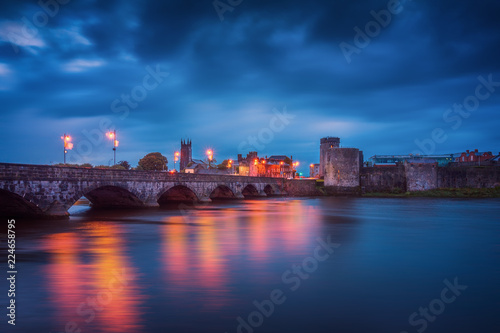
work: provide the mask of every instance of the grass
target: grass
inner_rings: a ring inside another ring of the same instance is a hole
[[[398,191],[387,193],[376,192],[363,194],[364,197],[428,197],[451,198],[496,198],[500,197],[500,187],[493,188],[443,188],[431,190],[415,192],[407,192],[403,193]]]

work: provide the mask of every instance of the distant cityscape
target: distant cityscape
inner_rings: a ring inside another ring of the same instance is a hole
[[[205,174],[231,174],[243,176],[295,178],[306,178],[296,170],[300,163],[293,160],[293,156],[279,155],[260,157],[256,151],[249,152],[245,157],[239,153],[236,161],[227,160],[215,167],[209,164],[213,155],[208,155],[207,160],[192,158],[192,140],[181,140],[179,171],[184,173]],[[466,166],[498,164],[500,157],[500,152],[496,155],[489,151],[480,151],[476,149],[457,153],[443,154],[432,154],[422,155],[418,154],[396,155],[373,155],[368,160],[363,162],[363,154],[360,150],[361,167],[380,167],[401,165],[405,163],[437,163],[438,166],[443,167],[456,164]],[[324,150],[340,147],[340,137],[325,137],[320,140],[320,160],[324,158]],[[322,178],[324,175],[322,171],[322,165],[325,161],[318,163],[309,164],[309,178]]]

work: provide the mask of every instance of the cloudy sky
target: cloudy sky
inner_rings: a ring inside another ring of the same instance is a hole
[[[473,148],[499,153],[500,69],[500,3],[495,0],[364,1],[333,0],[295,1],[249,0],[117,1],[49,0],[44,6],[42,1],[2,1],[0,8],[0,162],[48,164],[62,162],[63,154],[61,135],[66,132],[72,136],[75,147],[68,155],[68,160],[75,163],[110,164],[112,157],[112,143],[102,137],[106,129],[116,129],[120,143],[117,158],[135,164],[148,152],[159,151],[172,160],[173,152],[179,149],[181,137],[193,139],[193,157],[200,158],[208,147],[213,148],[218,161],[257,149],[259,155],[286,154],[301,162],[303,172],[309,164],[319,160],[319,139],[324,136],[340,136],[343,147],[357,147],[365,152],[365,159],[375,154],[432,153],[454,153]]]

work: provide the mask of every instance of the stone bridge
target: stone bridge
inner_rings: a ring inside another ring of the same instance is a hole
[[[0,163],[0,215],[13,217],[30,216],[60,218],[69,216],[68,209],[83,196],[89,199],[94,207],[155,207],[173,202],[195,201],[206,202],[219,198],[227,198],[242,199],[246,197],[259,197],[279,195],[308,196],[318,194],[314,180],[289,180],[281,178],[235,176],[231,175],[172,174],[158,171],[137,171],[32,165]]]

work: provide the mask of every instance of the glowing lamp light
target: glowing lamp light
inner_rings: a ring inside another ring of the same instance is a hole
[[[114,136],[114,132],[108,132],[107,135],[109,138],[109,139],[113,139],[115,135]]]
[[[314,167],[314,164],[311,164],[310,167]]]
[[[119,143],[119,141],[118,140],[114,140],[114,147],[118,147]]]

